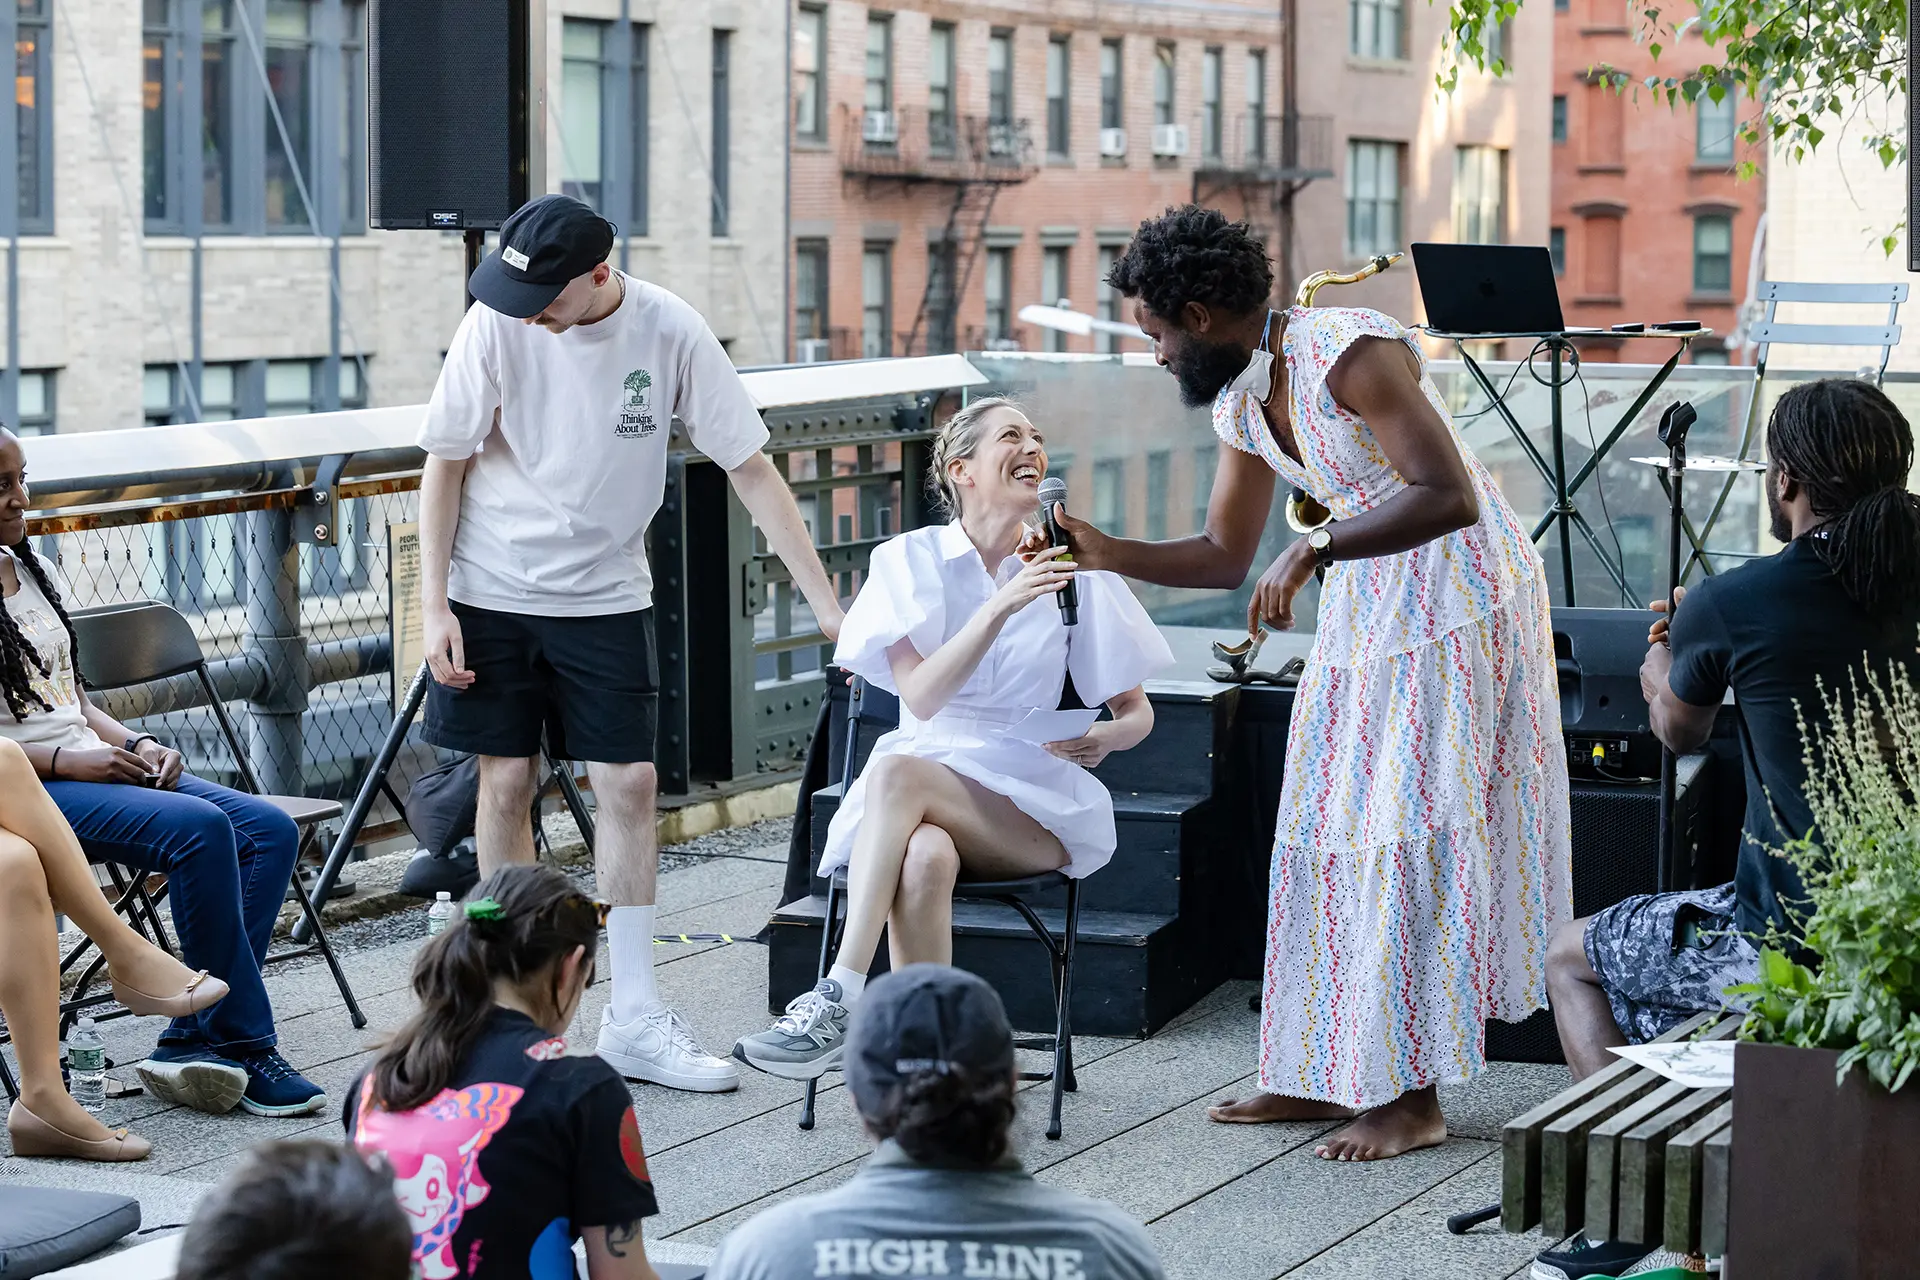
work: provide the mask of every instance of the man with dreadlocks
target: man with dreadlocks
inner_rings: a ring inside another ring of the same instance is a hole
[[[1728,689],[1733,691],[1746,777],[1747,805],[1735,881],[1717,888],[1633,897],[1557,932],[1549,957],[1550,995],[1567,1061],[1580,1078],[1615,1060],[1606,1047],[1649,1040],[1698,1013],[1722,1008],[1726,986],[1753,979],[1758,958],[1753,941],[1776,927],[1796,937],[1802,888],[1792,865],[1768,852],[1812,833],[1799,716],[1815,726],[1825,711],[1819,685],[1839,689],[1865,670],[1885,672],[1890,661],[1920,667],[1920,498],[1906,489],[1916,456],[1912,429],[1890,399],[1870,382],[1832,378],[1796,387],[1780,398],[1768,422],[1766,490],[1772,534],[1783,550],[1712,577],[1682,595],[1683,606],[1655,624],[1641,678],[1655,734],[1678,753],[1696,750],[1707,741]]]
[[[29,498],[21,441],[0,428],[0,695],[0,735],[20,743],[89,857],[167,875],[175,926],[185,962],[227,983],[231,993],[217,1004],[172,1022],[139,1072],[149,1091],[163,1100],[217,1114],[239,1107],[264,1117],[307,1114],[323,1107],[326,1095],[278,1055],[274,1018],[260,970],[297,858],[297,831],[290,817],[260,799],[186,774],[182,756],[150,733],[136,733],[94,705],[80,687],[78,643],[62,601],[65,589],[55,568],[35,554],[25,532]]]

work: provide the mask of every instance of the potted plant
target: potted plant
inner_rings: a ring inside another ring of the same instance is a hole
[[[1807,895],[1796,911],[1809,964],[1798,963],[1789,942],[1776,936],[1762,949],[1757,981],[1731,991],[1749,1007],[1736,1052],[1728,1247],[1730,1268],[1741,1277],[1872,1277],[1920,1274],[1910,1219],[1920,1199],[1920,938],[1920,692],[1904,667],[1859,678],[1844,695],[1822,688],[1830,725],[1817,735],[1806,731],[1807,792],[1819,837],[1781,851],[1801,872]]]

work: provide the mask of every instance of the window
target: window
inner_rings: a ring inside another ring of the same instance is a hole
[[[1570,0],[1554,0],[1553,7],[1556,12],[1566,12],[1570,10]]]
[[[149,225],[168,222],[173,203],[173,184],[170,161],[176,151],[170,139],[174,105],[169,88],[172,81],[172,69],[178,57],[177,41],[171,26],[170,0],[143,0],[143,172],[144,216]],[[25,194],[25,157],[23,153],[21,188]]]
[[[1147,453],[1145,461],[1146,481],[1145,538],[1151,541],[1165,540],[1168,534],[1168,492],[1171,456],[1167,451]]]
[[[1067,300],[1069,251],[1065,246],[1046,247],[1043,254],[1042,303],[1048,306],[1064,305]],[[1066,350],[1066,333],[1050,329],[1047,333],[1047,350],[1057,352]]]
[[[1167,41],[1156,44],[1154,72],[1154,121],[1156,125],[1167,125],[1175,122],[1175,46]]]
[[[1195,448],[1193,455],[1193,513],[1192,532],[1199,533],[1204,530],[1214,477],[1218,464],[1218,444],[1207,444]]]
[[[20,436],[33,436],[53,434],[56,429],[56,370],[23,370],[18,373],[16,411],[13,428]]]
[[[1738,126],[1735,89],[1727,85],[1719,102],[1714,102],[1709,95],[1702,95],[1696,102],[1696,160],[1703,163],[1732,162]]]
[[[1119,293],[1107,282],[1119,253],[1119,248],[1103,245],[1098,251],[1097,262],[1098,271],[1096,304],[1098,318],[1108,321],[1118,321]],[[1097,337],[1098,350],[1104,353],[1115,353],[1120,350],[1118,335],[1108,332],[1098,332]]]
[[[317,399],[316,390],[318,363],[313,361],[267,361],[265,375],[265,416],[282,416],[311,413],[316,410]]]
[[[1220,157],[1222,148],[1222,73],[1223,51],[1216,47],[1210,47],[1203,52],[1202,98],[1202,155],[1209,157]]]
[[[1267,160],[1266,87],[1266,52],[1262,49],[1251,49],[1247,51],[1245,69],[1246,107],[1248,120],[1247,159],[1255,161]]]
[[[150,579],[142,584],[150,594],[164,596],[186,611],[236,602],[244,579],[245,544],[240,535],[240,517],[228,515],[148,525]],[[209,364],[202,366],[196,413],[194,397],[188,394],[186,371],[177,365],[146,366],[143,376],[143,407],[147,426],[233,419],[239,415],[240,364]]]
[[[1511,47],[1511,33],[1510,20],[1495,21],[1490,19],[1482,28],[1482,40],[1486,60],[1489,67],[1506,62],[1508,52]]]
[[[364,3],[355,3],[345,8],[341,66],[341,93],[336,104],[339,154],[343,174],[340,191],[342,231],[360,233],[367,229],[367,12]]]
[[[1594,298],[1614,299],[1620,296],[1621,219],[1616,216],[1595,216],[1585,220],[1583,227],[1583,293]]]
[[[1566,268],[1566,239],[1564,227],[1554,227],[1550,229],[1549,243],[1550,257],[1555,277],[1564,276]]]
[[[51,233],[53,229],[53,107],[50,48],[50,0],[14,0],[18,7],[16,38],[16,74],[14,90],[16,121],[19,230],[29,233]]]
[[[990,125],[1008,125],[1012,119],[1012,101],[1011,76],[1013,57],[1011,32],[996,29],[989,37],[987,62],[988,74],[988,115]]]
[[[957,301],[955,294],[955,246],[952,241],[928,243],[928,275],[925,301],[927,316],[926,354],[951,353],[956,347],[955,320]]]
[[[1587,89],[1583,111],[1584,163],[1591,166],[1616,167],[1623,163],[1624,96],[1606,84],[1594,84]]]
[[[1552,99],[1551,140],[1557,144],[1566,143],[1568,135],[1568,100],[1566,95],[1554,95]]]
[[[794,335],[797,343],[827,337],[828,308],[827,293],[829,277],[829,243],[824,240],[803,240],[796,243],[795,256],[794,315]]]
[[[731,152],[730,127],[730,31],[715,29],[712,38],[712,207],[711,234],[718,239],[730,235],[729,220]]]
[[[930,30],[929,43],[928,85],[929,144],[934,151],[945,154],[954,151],[957,140],[954,99],[955,60],[954,27],[949,23],[934,23]]]
[[[868,17],[865,54],[865,110],[870,113],[891,113],[893,103],[892,68],[892,24],[890,15],[873,14]]]
[[[1122,61],[1122,42],[1117,38],[1102,41],[1101,50],[1101,128],[1106,129],[1124,129]]]
[[[598,209],[602,204],[603,142],[606,109],[605,64],[606,23],[568,18],[562,22],[562,78],[560,98],[561,192]]]
[[[1349,257],[1365,257],[1396,251],[1400,245],[1400,165],[1401,143],[1355,140],[1349,142],[1345,193],[1347,218],[1346,251]]]
[[[629,116],[631,171],[630,200],[624,231],[627,235],[646,236],[649,230],[649,176],[650,92],[649,78],[650,28],[644,24],[634,24],[631,29],[631,50]]]
[[[1093,523],[1103,530],[1122,537],[1128,536],[1127,505],[1125,498],[1125,459],[1107,458],[1095,460],[1093,467]]]
[[[1067,36],[1056,35],[1049,38],[1046,74],[1047,108],[1047,152],[1053,156],[1064,157],[1070,155],[1069,112],[1070,49]]]
[[[985,300],[986,340],[989,349],[994,349],[995,345],[1012,341],[1011,308],[1012,249],[1007,247],[994,247],[986,250]]]
[[[1507,152],[1503,149],[1484,146],[1464,146],[1456,148],[1454,169],[1453,224],[1454,240],[1459,243],[1502,243],[1504,238],[1504,198]]]
[[[311,171],[312,135],[312,82],[311,0],[267,0],[265,13],[264,54],[268,92],[264,175],[264,219],[267,230],[306,231],[312,229],[301,187],[306,173]]]
[[[863,251],[862,270],[862,355],[864,359],[891,355],[891,246],[886,244],[868,244]]]
[[[801,138],[811,141],[824,141],[826,136],[823,86],[826,63],[826,14],[824,8],[802,7],[798,13],[795,31],[794,63],[796,87],[796,132]]]
[[[1403,31],[1402,0],[1349,0],[1350,53],[1359,57],[1399,60],[1403,55]]]
[[[1700,215],[1694,219],[1693,249],[1693,291],[1702,294],[1722,294],[1731,292],[1732,256],[1732,226],[1730,216],[1717,215]]]

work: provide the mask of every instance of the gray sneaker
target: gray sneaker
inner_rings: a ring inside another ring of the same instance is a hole
[[[813,1080],[840,1066],[850,1012],[841,1001],[843,993],[839,984],[831,979],[820,979],[815,988],[793,999],[769,1030],[737,1040],[732,1056],[764,1072],[787,1079]]]

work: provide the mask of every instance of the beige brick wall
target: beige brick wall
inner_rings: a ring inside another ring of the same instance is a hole
[[[143,366],[185,360],[191,351],[190,244],[185,238],[142,234],[142,40],[139,4],[66,3],[52,35],[55,234],[21,242],[21,367],[58,370],[58,428],[64,432],[140,425]],[[650,236],[629,242],[628,268],[679,293],[705,312],[740,364],[776,359],[783,347],[786,34],[784,0],[736,0],[696,5],[667,0],[629,0],[632,20],[651,23]],[[462,301],[460,238],[445,233],[369,231],[342,239],[343,351],[367,355],[374,404],[418,403],[429,395]],[[209,235],[203,239],[203,356],[208,362],[323,357],[329,349],[329,246],[320,238]],[[722,242],[711,238],[707,160],[711,153],[711,39],[714,26],[732,29],[732,235]],[[609,19],[619,16],[619,0],[549,0],[550,86],[558,93],[561,20],[569,15]],[[550,189],[557,187],[559,147],[549,141]]]

